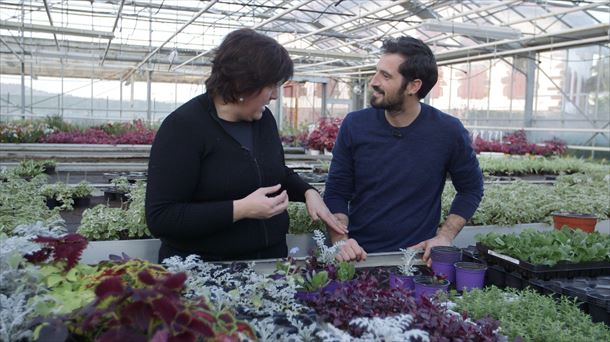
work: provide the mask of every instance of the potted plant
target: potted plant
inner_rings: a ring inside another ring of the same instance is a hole
[[[311,270],[306,272],[304,276],[300,276],[296,278],[297,285],[299,286],[295,295],[296,298],[302,300],[310,300],[316,298],[325,287],[330,284],[330,282],[327,271],[315,271]],[[334,289],[325,289],[331,291]]]
[[[55,173],[56,166],[56,162],[53,160],[43,160],[39,162],[42,166],[43,168],[43,172],[50,175]]]
[[[410,290],[414,290],[414,285],[413,278],[415,275],[420,273],[419,271],[413,264],[416,255],[422,251],[409,248],[405,249],[399,249],[402,253],[402,263],[398,267],[400,274],[390,273],[389,280],[389,284],[390,288],[402,288]]]
[[[571,229],[579,229],[589,233],[593,232],[597,223],[597,218],[595,215],[587,214],[582,214],[567,212],[553,212],[552,215],[553,220],[554,228],[560,230],[563,226],[567,226]]]
[[[447,293],[450,283],[451,282],[444,277],[440,275],[421,275],[413,277],[414,284],[415,296],[418,301],[422,296],[429,297],[435,295],[439,291]]]
[[[75,186],[71,186],[62,182],[58,182],[53,184],[48,184],[42,187],[41,194],[47,198],[46,202],[48,207],[52,209],[59,206],[61,210],[71,210],[77,207],[88,207],[90,203],[92,188],[89,183],[83,180]]]
[[[115,201],[119,200],[122,202],[127,202],[128,200],[127,194],[130,190],[130,183],[127,177],[121,176],[111,180],[111,187],[104,189],[104,199],[107,201]]]
[[[456,276],[456,286],[457,290],[465,290],[467,291],[476,288],[483,288],[485,280],[485,274],[487,269],[487,265],[479,263],[471,262],[457,262],[454,264]]]
[[[328,151],[332,151],[335,142],[339,131],[339,127],[342,121],[341,119],[337,118],[321,118],[318,122],[316,127],[309,135],[307,139],[307,147],[311,150],[321,152]]]
[[[83,180],[72,188],[72,196],[74,200],[74,207],[78,208],[81,207],[88,207],[91,202],[91,194],[93,189],[89,183]]]

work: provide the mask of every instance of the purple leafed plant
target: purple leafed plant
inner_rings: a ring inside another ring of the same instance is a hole
[[[496,341],[497,337],[495,332],[499,325],[498,321],[487,319],[473,323],[466,321],[467,316],[450,312],[439,303],[423,298],[421,304],[417,305],[410,291],[401,288],[391,289],[381,285],[376,276],[365,273],[358,278],[355,286],[342,287],[333,292],[326,292],[315,298],[307,301],[322,320],[330,323],[356,337],[360,337],[364,331],[362,327],[355,325],[350,325],[350,321],[359,317],[385,317],[400,314],[407,314],[415,317],[410,328],[423,330],[429,332],[430,341],[447,341],[451,340],[472,341]]]
[[[54,262],[64,261],[66,262],[65,271],[69,270],[77,264],[82,254],[88,243],[87,239],[78,233],[70,233],[60,237],[38,236],[32,240],[45,246],[42,249],[29,255],[24,256],[27,260],[33,263],[38,263],[47,261],[51,256]]]

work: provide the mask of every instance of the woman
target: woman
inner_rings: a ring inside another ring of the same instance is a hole
[[[273,39],[249,29],[242,29],[230,33],[219,46],[213,59],[211,75],[206,81],[207,93],[197,96],[171,113],[163,122],[152,145],[149,163],[146,202],[146,218],[151,233],[162,240],[158,261],[174,255],[183,256],[198,254],[207,261],[256,259],[285,257],[287,253],[286,238],[289,222],[286,210],[289,200],[306,202],[309,215],[315,220],[320,219],[332,229],[340,233],[346,233],[348,229],[334,218],[316,191],[285,165],[283,151],[275,121],[266,105],[277,96],[278,86],[292,77],[293,64],[286,50]]]

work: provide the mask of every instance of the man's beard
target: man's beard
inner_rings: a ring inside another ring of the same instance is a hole
[[[377,100],[376,96],[371,96],[370,103],[373,108],[382,109],[390,112],[402,110],[404,101],[404,89],[401,88],[397,93],[392,96],[388,95],[377,87],[373,87],[373,90],[383,95],[383,100]]]

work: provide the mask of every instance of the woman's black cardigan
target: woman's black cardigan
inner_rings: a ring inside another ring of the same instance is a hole
[[[161,239],[164,246],[187,254],[194,253],[213,260],[236,260],[250,257],[259,251],[280,245],[282,252],[272,257],[283,257],[286,253],[286,235],[290,221],[286,211],[268,219],[243,219],[233,223],[233,201],[245,197],[257,189],[282,183],[282,189],[286,189],[291,201],[304,201],[304,192],[312,187],[285,165],[284,155],[275,120],[269,110],[265,109],[262,118],[253,123],[253,135],[254,149],[252,154],[222,128],[213,102],[206,93],[194,98],[177,109],[164,120],[157,133],[151,149],[148,171],[148,178],[145,209],[147,224],[152,234]]]

